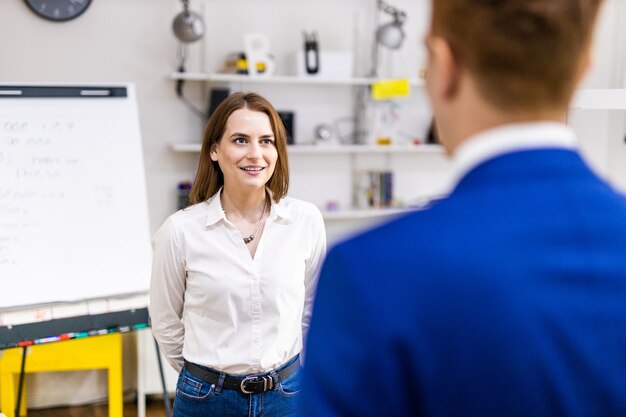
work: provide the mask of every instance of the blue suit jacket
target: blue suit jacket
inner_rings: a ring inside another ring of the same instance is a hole
[[[593,174],[577,153],[560,148],[509,153],[483,163],[465,175],[450,196],[428,209],[408,215],[342,243],[329,252],[320,279],[307,348],[300,410],[304,416],[626,416],[626,200]]]

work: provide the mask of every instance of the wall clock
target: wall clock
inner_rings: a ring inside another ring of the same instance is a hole
[[[81,15],[91,4],[92,0],[24,0],[32,11],[39,16],[48,20],[58,22],[69,21]]]

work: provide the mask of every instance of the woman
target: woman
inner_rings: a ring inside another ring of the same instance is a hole
[[[322,215],[314,205],[286,196],[289,181],[285,129],[277,113],[269,102],[257,94],[240,92],[230,96],[219,105],[206,126],[196,179],[190,193],[191,206],[170,216],[156,234],[153,241],[154,255],[150,295],[150,310],[153,332],[170,364],[180,373],[174,407],[175,417],[200,416],[244,416],[262,414],[266,416],[288,416],[293,414],[299,385],[299,355],[309,323],[317,277],[326,248],[326,238]]]

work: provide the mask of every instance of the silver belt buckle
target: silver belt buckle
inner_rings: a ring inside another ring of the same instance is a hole
[[[253,376],[249,376],[243,379],[240,384],[240,389],[242,393],[247,394],[251,394],[255,392],[253,391],[248,391],[245,387],[246,382],[255,380],[259,378],[263,380],[264,385],[263,386],[263,392],[267,391],[268,387],[268,381],[270,386],[269,389],[273,389],[273,381],[270,375],[261,377]]]
[[[245,394],[251,394],[254,392],[246,390],[245,385],[245,384],[247,381],[255,379],[256,377],[255,377],[250,376],[245,378],[241,381],[240,388],[241,392]]]

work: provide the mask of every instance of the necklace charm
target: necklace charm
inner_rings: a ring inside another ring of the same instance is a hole
[[[244,244],[248,244],[254,240],[255,236],[257,233],[262,222],[265,212],[267,208],[268,204],[267,199],[265,202],[264,200],[263,208],[259,219],[253,232],[247,237],[243,237]],[[224,216],[228,219],[226,211],[222,209]]]
[[[267,206],[267,201],[264,203],[262,211],[260,217],[252,234],[251,234],[247,237],[243,237],[244,244],[248,244],[253,241],[258,231],[264,216]],[[224,210],[224,214],[226,215],[226,213]]]

